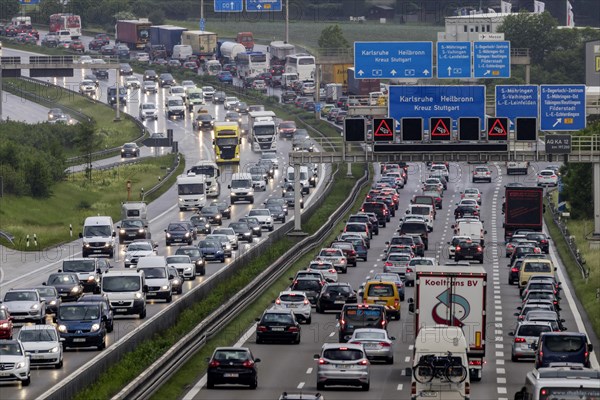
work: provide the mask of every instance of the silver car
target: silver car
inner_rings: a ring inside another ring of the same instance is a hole
[[[381,359],[384,360],[386,364],[394,364],[394,349],[393,342],[396,338],[388,335],[386,329],[372,328],[361,328],[355,330],[352,336],[349,340],[349,343],[362,345],[366,353],[369,360]]]
[[[518,323],[516,331],[510,332],[509,335],[514,337],[511,353],[511,361],[517,361],[521,358],[535,358],[534,344],[537,345],[540,334],[544,332],[552,332],[552,325],[548,322],[539,322],[526,321]]]
[[[189,255],[175,255],[166,257],[166,262],[169,267],[174,267],[177,271],[179,276],[185,279],[194,280],[195,278],[195,266],[191,259]]]
[[[211,234],[220,235],[226,235],[233,249],[233,250],[237,250],[239,248],[238,239],[236,232],[231,228],[214,228]]]
[[[409,286],[414,286],[414,282],[416,273],[416,269],[421,265],[432,266],[438,265],[434,258],[424,257],[416,257],[411,259],[408,266],[406,276],[406,284]]]
[[[407,254],[403,253],[389,253],[387,257],[384,262],[383,272],[390,273],[395,273],[399,275],[401,279],[406,279],[407,268],[411,260],[411,256]]]
[[[45,325],[26,325],[21,328],[17,338],[22,344],[26,352],[30,352],[30,360],[32,365],[51,365],[58,369],[62,368],[63,362],[63,345],[60,340],[59,335],[54,325],[43,324]]]
[[[328,282],[338,282],[338,273],[334,266],[331,262],[327,261],[311,261],[306,271],[318,271],[322,273],[324,278]]]
[[[317,390],[324,390],[326,385],[337,385],[360,386],[364,391],[368,391],[370,387],[370,364],[362,344],[342,343],[327,343],[323,345],[320,355],[315,353],[314,357],[317,362]]]
[[[310,325],[312,320],[311,316],[312,312],[312,307],[308,298],[304,292],[300,291],[282,291],[279,295],[275,302],[275,308],[286,309],[291,309],[298,321],[303,321]]]

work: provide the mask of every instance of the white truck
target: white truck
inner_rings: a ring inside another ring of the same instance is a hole
[[[521,174],[528,175],[529,163],[528,161],[508,161],[506,163],[507,175],[516,174]]]
[[[220,171],[216,163],[211,161],[200,161],[187,171],[189,173],[194,173],[197,175],[202,175],[205,177],[206,191],[206,195],[209,197],[218,197],[220,194],[220,184],[217,179],[220,177]]]
[[[272,111],[251,111],[248,115],[248,126],[250,134],[250,139],[252,146],[252,150],[257,152],[277,150],[277,127],[275,121],[275,113]]]
[[[335,103],[343,94],[343,88],[342,84],[338,83],[328,83],[325,87],[326,98],[325,99],[327,103]]]
[[[467,354],[469,362],[468,368],[471,381],[480,381],[482,376],[486,344],[486,306],[487,274],[483,266],[456,266],[419,266],[416,272],[415,287],[415,299],[409,299],[409,312],[414,314],[415,337],[421,329],[442,325],[460,327],[466,339],[468,349]]]
[[[177,177],[177,182],[178,204],[180,211],[183,211],[189,209],[197,209],[201,210],[206,204],[206,179],[204,175],[197,175],[190,171],[187,175],[181,175]]]

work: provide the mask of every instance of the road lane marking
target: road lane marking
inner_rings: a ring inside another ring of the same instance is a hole
[[[311,374],[313,370],[313,368],[311,367],[307,369],[306,374]]]
[[[305,383],[306,382],[300,382],[297,387],[297,389],[302,389],[304,387]]]
[[[410,356],[406,356],[408,357],[405,357],[405,362],[410,362]]]
[[[403,389],[403,384],[398,384],[397,387],[398,388],[395,390],[400,391]]]
[[[335,332],[331,332],[329,335],[329,337],[333,337],[335,334]]]

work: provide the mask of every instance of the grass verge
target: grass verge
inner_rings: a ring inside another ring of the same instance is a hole
[[[19,96],[21,91],[29,92],[53,103],[58,107],[64,106],[78,111],[93,118],[96,123],[96,131],[98,138],[95,150],[118,147],[124,143],[132,141],[140,137],[141,132],[137,125],[130,118],[123,118],[119,121],[115,121],[115,110],[106,104],[99,104],[91,100],[86,96],[71,92],[62,88],[53,86],[48,86],[14,78],[9,78],[4,80],[5,90]],[[79,153],[71,154],[66,153],[66,157],[79,155]],[[69,89],[77,91],[79,86]]]
[[[145,159],[136,164],[120,166],[110,170],[92,172],[92,181],[87,180],[84,173],[71,174],[68,179],[55,185],[51,197],[46,199],[7,196],[0,198],[0,217],[2,221],[2,229],[15,236],[15,247],[4,241],[0,241],[3,245],[20,250],[40,250],[73,240],[69,233],[69,224],[73,225],[75,235],[82,225],[85,218],[90,215],[110,215],[116,220],[120,219],[120,203],[127,200],[126,182],[130,180],[132,185],[131,196],[132,201],[138,199],[141,188],[149,189],[157,183],[157,177],[164,177],[172,166],[176,155],[171,154],[163,156]],[[39,245],[27,247],[27,234],[32,238],[35,233]],[[170,187],[168,180],[154,196],[160,195]],[[181,162],[176,175],[182,173],[184,164]]]
[[[245,265],[234,278],[220,284],[200,303],[182,313],[174,326],[150,340],[142,343],[132,352],[128,354],[117,364],[100,376],[98,380],[76,396],[74,400],[83,400],[91,398],[110,398],[163,354],[169,348],[220,305],[244,287],[262,271],[295,244],[295,240],[287,237],[278,241],[263,254]],[[216,337],[176,375],[178,383],[169,385],[154,398],[178,398],[171,391],[181,392],[196,380],[206,366],[204,360],[209,348],[234,341],[242,330],[247,328],[251,322],[265,307],[264,299],[272,300],[277,293],[289,282],[287,273],[274,287],[269,290],[253,308]],[[345,177],[346,171],[342,167],[341,175],[335,181],[332,193],[344,193],[343,200],[357,179]],[[326,217],[320,214],[314,214],[308,223],[303,226],[303,230],[312,233],[309,229],[315,229],[321,226],[322,222]],[[331,210],[338,207],[339,203],[335,204],[333,199],[330,195],[321,208],[327,207]],[[353,165],[353,176],[361,176],[364,169],[364,165]],[[314,256],[310,253],[294,269],[298,269]],[[339,230],[337,226],[331,236],[335,236]],[[359,200],[363,198],[361,193]]]
[[[571,235],[575,236],[577,245],[586,261],[585,267],[589,270],[589,275],[588,279],[584,279],[581,274],[579,267],[572,255],[566,242],[564,241],[560,230],[554,222],[551,212],[544,213],[544,218],[554,245],[566,269],[570,280],[575,290],[576,295],[588,316],[591,324],[596,336],[600,337],[600,319],[592,316],[600,314],[600,302],[596,297],[596,292],[600,287],[600,250],[590,249],[585,237],[589,233],[587,229],[593,229],[593,221],[576,221],[568,220],[567,225]],[[548,206],[546,210],[551,210]]]

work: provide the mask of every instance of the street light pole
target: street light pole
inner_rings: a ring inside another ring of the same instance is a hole
[[[202,21],[204,18],[204,0],[201,0],[201,14],[200,16]]]
[[[286,0],[285,13],[285,43],[289,43],[289,0]]]

